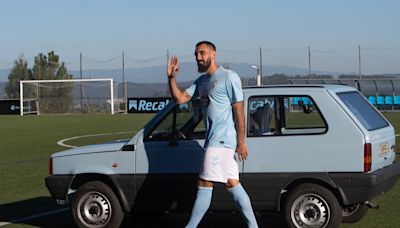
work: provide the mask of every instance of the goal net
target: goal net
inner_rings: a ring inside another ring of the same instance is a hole
[[[66,79],[64,80],[30,80],[20,81],[20,99],[21,115],[30,114],[67,114],[90,113],[107,113],[124,112],[124,107],[125,99],[121,98],[118,98],[118,91],[121,86],[117,84],[114,84],[113,79]]]

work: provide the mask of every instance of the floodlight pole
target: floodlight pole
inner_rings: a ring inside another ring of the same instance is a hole
[[[309,69],[309,78],[310,80],[312,76],[311,69],[311,56],[310,45],[308,48],[308,55]]]
[[[127,111],[127,89],[125,79],[125,65],[124,50],[122,53],[122,73],[123,89],[124,105],[126,109],[125,110],[124,112],[126,115]]]
[[[113,84],[113,80],[111,77],[110,82],[110,98],[111,96],[110,101],[111,99],[110,103],[111,101],[111,114],[114,115],[114,97]]]
[[[358,53],[359,67],[359,78],[361,79],[362,78],[361,73],[361,54],[360,45],[358,45]]]
[[[81,81],[80,86],[80,105],[81,113],[83,113],[83,103],[82,99],[83,89],[83,85]],[[84,78],[83,77],[82,72],[82,52],[80,52],[80,79]]]
[[[167,66],[169,62],[169,49],[167,49]]]
[[[257,73],[256,78],[256,84],[257,86],[261,86],[261,81],[260,68],[258,66],[254,65],[250,65],[251,68],[256,69]]]
[[[260,46],[259,51],[260,66],[259,72],[260,70],[260,76],[261,78],[259,79],[262,80],[263,78],[263,70],[262,55],[262,49]],[[261,80],[260,82],[260,85],[264,83],[261,83]]]

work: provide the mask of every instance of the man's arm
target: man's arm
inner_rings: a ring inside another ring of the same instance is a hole
[[[245,133],[244,116],[243,101],[241,101],[233,104],[233,110],[235,118],[235,122],[237,135],[237,145],[236,150],[238,154],[239,158],[239,160],[246,160],[248,153],[247,145],[245,143]]]
[[[176,81],[176,77],[179,71],[179,61],[177,57],[173,56],[169,62],[168,61],[167,70],[168,82],[171,94],[175,101],[179,104],[187,102],[192,97],[185,91],[181,90],[178,86]]]

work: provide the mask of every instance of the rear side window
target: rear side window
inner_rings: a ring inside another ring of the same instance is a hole
[[[247,136],[250,137],[270,136],[279,135],[303,135],[322,134],[327,131],[327,125],[316,104],[309,96],[259,96],[255,97],[250,97],[248,104],[248,125]]]
[[[337,93],[338,96],[361,123],[366,129],[370,131],[386,127],[388,124],[386,120],[372,107],[362,95],[355,91],[350,92]]]

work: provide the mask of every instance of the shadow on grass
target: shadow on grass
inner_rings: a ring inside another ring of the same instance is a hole
[[[29,199],[17,202],[9,203],[0,205],[0,224],[5,225],[8,223],[13,224],[23,224],[30,225],[38,227],[56,227],[60,228],[67,227],[74,227],[71,219],[69,211],[67,207],[62,207],[57,205],[51,197],[36,197],[38,198]]]
[[[0,225],[15,224],[28,225],[28,226],[48,228],[52,227],[63,228],[70,228],[75,227],[69,208],[67,207],[58,206],[51,197],[36,197],[38,198],[29,199],[17,202],[4,204],[0,205]],[[132,227],[144,227],[148,228],[157,227],[171,228],[180,227],[184,227],[189,217],[189,213],[166,213],[161,215],[157,215],[137,216],[127,215],[121,227],[123,228]],[[239,213],[227,212],[208,212],[205,216],[198,228],[228,227],[237,228],[246,227],[245,223]],[[284,221],[281,215],[277,214],[258,214],[257,219],[260,227],[285,227]]]

